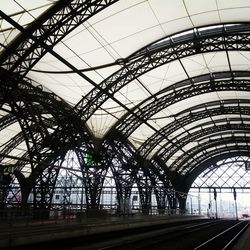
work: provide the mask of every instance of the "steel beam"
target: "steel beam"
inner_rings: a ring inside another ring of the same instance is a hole
[[[124,65],[121,69],[116,72],[99,84],[99,88],[95,88],[91,91],[76,105],[76,109],[80,112],[86,122],[91,116],[111,95],[113,96],[122,88],[128,84],[128,83],[153,69],[175,60],[202,53],[221,51],[229,50],[230,51],[250,51],[250,26],[247,24],[242,24],[234,27],[234,32],[227,31],[230,25],[221,25],[222,29],[218,29],[214,30],[213,34],[196,37],[197,32],[193,30],[189,30],[192,36],[186,36],[186,31],[183,35],[179,34],[179,40],[175,42],[170,42],[175,39],[171,37],[163,38],[161,44],[158,40],[156,43],[156,49],[151,49],[153,45],[152,44],[140,51],[135,55],[121,61]],[[210,29],[207,26],[207,31]]]

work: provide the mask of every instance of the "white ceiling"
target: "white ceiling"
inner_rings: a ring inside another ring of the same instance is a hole
[[[54,47],[54,51],[80,70],[87,70],[83,73],[98,84],[122,67],[118,65],[104,66],[115,62],[121,58],[125,58],[145,46],[162,38],[197,27],[225,23],[250,22],[250,0],[134,0],[120,0],[91,18],[73,31]],[[169,86],[187,78],[209,73],[229,70],[228,60],[226,52],[213,52],[209,53],[196,55],[173,61],[150,71],[139,77],[139,81],[135,79],[116,93],[114,97],[130,108],[134,107],[152,95]],[[27,76],[62,98],[73,106],[94,87],[90,83],[75,73],[59,73],[70,70],[67,66],[48,53],[34,66]],[[168,116],[175,114],[185,108],[194,106],[204,102],[234,98],[250,99],[248,93],[230,92],[215,92],[184,100],[168,107],[156,114],[149,122],[157,130],[174,120]],[[48,0],[33,1],[21,0],[1,0],[1,10],[20,24],[25,27],[51,6],[56,1]],[[96,137],[102,138],[110,129],[127,111],[113,100],[109,99],[92,115],[87,124]],[[249,70],[250,64],[250,52],[235,51],[228,54],[232,70]],[[0,20],[0,49],[3,50],[17,35],[18,31],[4,20]],[[129,139],[137,148],[150,136],[156,132],[145,124],[143,124],[133,132]],[[9,131],[9,136],[16,134],[21,128],[10,126]],[[2,136],[1,141],[2,146],[9,138]],[[103,69],[91,69],[102,65]],[[158,117],[166,117],[161,119],[153,119]]]

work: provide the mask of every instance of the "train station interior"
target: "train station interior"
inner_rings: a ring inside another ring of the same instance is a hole
[[[248,223],[250,213],[250,0],[41,0],[37,1],[19,0],[1,0],[0,7],[0,220],[0,248],[17,249],[168,249],[172,250],[207,249],[250,249],[250,229]]]

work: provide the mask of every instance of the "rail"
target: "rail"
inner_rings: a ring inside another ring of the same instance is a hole
[[[181,236],[187,234],[191,234],[197,231],[201,231],[203,229],[215,226],[223,222],[214,220],[213,221],[197,222],[193,221],[191,224],[187,224],[183,223],[182,225],[178,225],[171,227],[171,226],[148,232],[142,232],[138,234],[130,235],[121,238],[115,242],[111,242],[102,247],[96,247],[90,246],[83,249],[87,249],[86,250],[90,249],[105,250],[118,250],[116,249],[122,250],[129,249],[133,250],[146,249],[165,249],[164,246],[168,246],[168,249],[178,249],[180,248],[170,247],[169,246],[168,242],[172,240],[181,242]]]
[[[218,245],[220,248],[220,249],[225,250],[231,249],[231,248],[239,238],[242,235],[249,225],[249,222],[245,221],[242,221],[238,223],[237,224],[230,227],[219,234],[206,241],[195,248],[193,249],[196,250],[213,249],[217,249]]]
[[[190,250],[202,250],[206,249],[221,250],[225,250],[230,249],[232,245],[236,242],[249,225],[247,221],[242,222],[217,220],[206,222],[190,225],[186,225],[158,230],[154,232],[150,232],[139,235],[129,236],[121,238],[116,242],[112,242],[101,247],[95,247],[91,246],[83,249],[114,250],[122,250],[129,249],[133,250],[146,249],[153,249]]]

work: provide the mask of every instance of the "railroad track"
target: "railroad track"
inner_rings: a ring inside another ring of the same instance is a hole
[[[249,225],[249,222],[245,221],[242,221],[225,230],[219,234],[213,237],[205,242],[194,248],[194,250],[203,250],[210,249],[217,250],[215,249],[227,250],[232,248],[232,247],[237,241],[240,237],[245,231]]]
[[[160,250],[198,250],[211,249],[215,250],[220,249],[228,250],[246,229],[248,226],[248,222],[244,221],[240,222],[231,220],[197,220],[195,221],[186,221],[173,223],[169,223],[164,225],[157,225],[146,227],[136,228],[132,228],[128,230],[123,230],[83,237],[73,238],[69,240],[62,240],[58,241],[32,245],[27,245],[17,249],[31,249],[41,249],[80,250],[124,250],[137,250],[141,249]]]
[[[144,234],[144,238],[136,237],[132,239],[121,239],[119,243],[112,244],[104,247],[98,248],[90,248],[88,249],[109,250],[121,250],[125,249],[136,250],[142,249],[159,250],[163,249],[166,250],[206,250],[204,249],[223,250],[221,249],[227,250],[231,248],[232,246],[248,226],[248,222],[224,221],[213,221],[209,222],[201,223],[193,225],[188,225],[177,227],[170,228],[156,232],[152,233]]]
[[[101,248],[98,248],[98,250],[123,250],[128,249],[132,250],[147,249],[175,249],[175,248],[179,250],[179,246],[175,246],[175,243],[180,242],[181,238],[185,235],[193,234],[198,231],[212,227],[222,223],[221,221],[210,221],[206,222],[196,223],[193,225],[183,225],[164,229],[148,233],[141,236],[135,236],[131,239],[126,239],[122,240],[117,244],[115,244]],[[170,248],[166,248],[167,245]],[[182,245],[185,246],[185,244]]]
[[[54,249],[52,250],[61,249],[74,249],[74,247],[82,246],[87,247],[98,242],[102,243],[106,241],[112,242],[124,236],[130,238],[135,235],[144,234],[149,232],[158,231],[170,227],[175,227],[182,224],[191,225],[200,221],[206,221],[203,219],[195,219],[197,220],[168,221],[158,224],[156,220],[144,225],[137,224],[139,225],[134,227],[133,223],[125,224],[125,226],[122,230],[119,223],[117,224],[118,228],[112,231],[113,227],[115,228],[116,223],[104,224],[98,223],[96,229],[94,223],[92,230],[90,227],[93,225],[78,224],[71,224],[67,225],[63,224],[47,224],[35,225],[28,227],[23,226],[13,227],[3,230],[0,229],[0,239],[6,239],[11,242],[6,246],[10,249],[23,249],[27,250],[32,249]],[[34,239],[42,237],[45,235],[52,235],[54,239],[36,243]],[[110,229],[111,231],[102,229],[108,228],[112,225]],[[60,237],[54,237],[57,233]],[[63,238],[60,236],[62,233],[65,237]],[[98,247],[89,248],[94,249],[100,248]],[[71,231],[74,236],[70,236]],[[84,234],[85,231],[89,233]],[[21,239],[22,244],[19,243]]]

